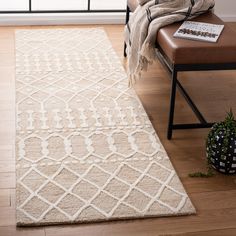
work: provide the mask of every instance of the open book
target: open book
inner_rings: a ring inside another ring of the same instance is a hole
[[[207,23],[190,21],[185,21],[179,28],[176,32],[175,31],[174,37],[181,38],[196,40],[206,41],[211,42],[217,42],[218,39],[224,27],[224,25],[220,25]]]

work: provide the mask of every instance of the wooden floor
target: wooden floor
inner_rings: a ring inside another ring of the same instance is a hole
[[[39,27],[0,27],[0,236],[17,235],[32,236],[66,236],[79,235],[88,236],[92,235],[113,236],[133,236],[181,235],[198,236],[202,235],[217,236],[236,236],[236,176],[224,176],[220,174],[208,179],[193,179],[188,177],[188,173],[205,169],[205,141],[208,130],[195,130],[175,131],[171,142],[166,139],[167,118],[169,105],[170,82],[167,73],[158,62],[150,68],[149,72],[144,74],[142,80],[138,81],[135,88],[159,136],[167,151],[174,166],[197,210],[197,215],[189,216],[150,219],[77,225],[30,228],[16,228],[15,223],[15,168],[14,145],[15,120],[14,101],[14,30],[21,28],[41,28]],[[222,120],[226,112],[232,107],[236,115],[236,72],[205,72],[203,73],[185,73],[181,75],[181,81],[209,120]],[[123,44],[123,26],[104,26],[107,33],[116,51],[125,65],[125,61],[122,56]],[[183,99],[178,95],[175,121],[191,122],[196,120]],[[236,30],[236,22],[230,25]],[[42,28],[56,28],[52,26]],[[70,26],[74,27],[85,27],[83,26]]]

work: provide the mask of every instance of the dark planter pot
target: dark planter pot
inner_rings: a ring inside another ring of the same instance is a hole
[[[236,172],[236,135],[234,134],[233,134],[229,137],[229,141],[227,147],[227,151],[224,155],[224,153],[222,149],[225,136],[224,131],[221,131],[217,134],[213,134],[211,140],[208,140],[207,145],[207,156],[209,159],[209,161],[213,168],[220,172],[224,174],[235,174]]]

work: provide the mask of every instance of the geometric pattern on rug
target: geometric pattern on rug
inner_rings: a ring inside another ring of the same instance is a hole
[[[127,76],[103,29],[94,29],[16,30],[16,104],[17,132],[16,136],[17,182],[17,225],[43,225],[99,221],[134,218],[167,216],[191,214],[196,212],[178,177],[140,101],[134,91],[127,86]]]

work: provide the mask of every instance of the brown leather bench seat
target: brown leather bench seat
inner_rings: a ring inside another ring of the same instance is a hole
[[[217,43],[204,42],[200,41],[195,41],[184,39],[174,38],[173,35],[182,23],[176,23],[165,27],[161,29],[157,35],[157,42],[160,48],[161,48],[172,64],[204,64],[208,63],[212,64],[221,63],[227,63],[236,62],[236,32],[234,31],[218,17],[212,13],[207,13],[193,19],[193,21],[197,21],[210,23],[217,24],[223,24],[225,25],[224,29],[217,42]]]
[[[227,63],[236,62],[236,32],[234,31],[218,17],[212,13],[208,13],[199,16],[193,19],[193,21],[205,22],[209,23],[218,24],[224,24],[225,26],[223,32],[219,38],[217,43],[213,43],[174,38],[173,35],[177,30],[182,23],[175,23],[165,27],[161,28],[157,35],[157,43],[162,50],[168,58],[172,64],[193,64],[216,63]],[[128,0],[128,5],[131,12],[133,12],[137,8],[138,4],[138,0]]]
[[[178,72],[185,71],[217,70],[236,70],[236,32],[232,30],[232,29],[213,13],[209,12],[192,19],[193,21],[197,21],[216,24],[224,24],[224,28],[222,33],[216,43],[196,41],[186,39],[174,38],[173,36],[182,23],[182,22],[175,23],[161,28],[157,34],[157,46],[161,54],[160,60],[167,66],[167,68],[171,73],[172,84],[170,102],[170,106],[168,126],[167,137],[171,139],[173,129],[207,128],[211,127],[214,123],[208,123],[205,119],[181,84],[178,80]],[[174,115],[176,92],[177,86],[199,120],[200,123],[184,124],[174,124]],[[129,12],[134,11],[138,5],[138,0],[128,0],[128,5],[127,9],[126,22],[127,23],[129,19]]]

